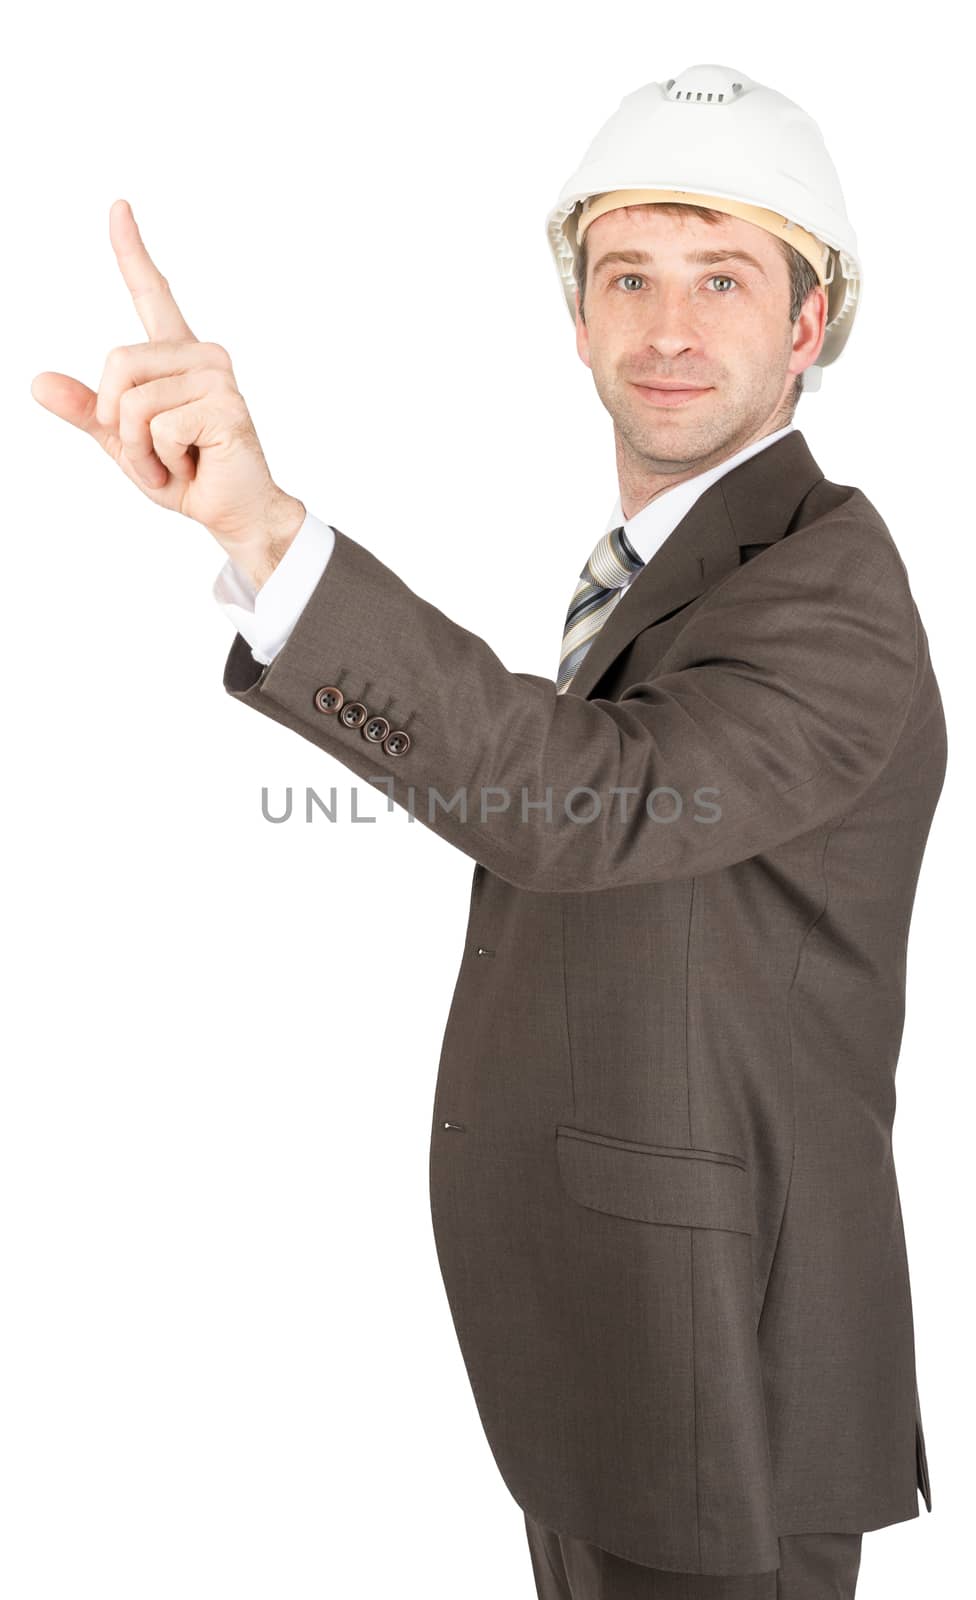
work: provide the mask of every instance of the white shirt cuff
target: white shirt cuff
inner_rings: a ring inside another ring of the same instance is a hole
[[[247,575],[228,558],[213,583],[213,596],[236,629],[250,645],[252,655],[261,665],[270,663],[285,643],[323,573],[335,544],[334,529],[306,511],[305,520],[285,554],[267,580],[257,590]]]

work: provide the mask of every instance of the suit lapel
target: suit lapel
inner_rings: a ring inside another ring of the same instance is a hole
[[[772,544],[785,535],[797,506],[823,476],[800,431],[795,429],[724,474],[702,494],[631,583],[594,640],[566,692],[586,698],[615,659],[641,631],[709,589],[743,562],[742,548]]]

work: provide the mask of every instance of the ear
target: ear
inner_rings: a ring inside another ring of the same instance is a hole
[[[587,367],[591,366],[589,355],[589,337],[587,328],[580,315],[580,299],[578,285],[575,292],[576,326],[576,345],[579,356]]]
[[[814,362],[819,354],[823,343],[828,313],[828,301],[826,289],[818,285],[807,296],[793,330],[793,358],[803,357],[802,363],[795,371],[802,371]]]

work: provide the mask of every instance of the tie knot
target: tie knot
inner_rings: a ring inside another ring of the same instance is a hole
[[[644,564],[626,536],[623,525],[609,531],[599,540],[580,575],[582,580],[610,589],[623,587],[628,581]]]

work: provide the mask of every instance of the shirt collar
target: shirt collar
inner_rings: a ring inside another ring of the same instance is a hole
[[[751,443],[714,467],[672,486],[655,497],[629,520],[622,519],[620,493],[604,532],[623,525],[630,543],[645,564],[671,533],[697,499],[712,483],[741,462],[793,431],[795,424],[790,424]]]

